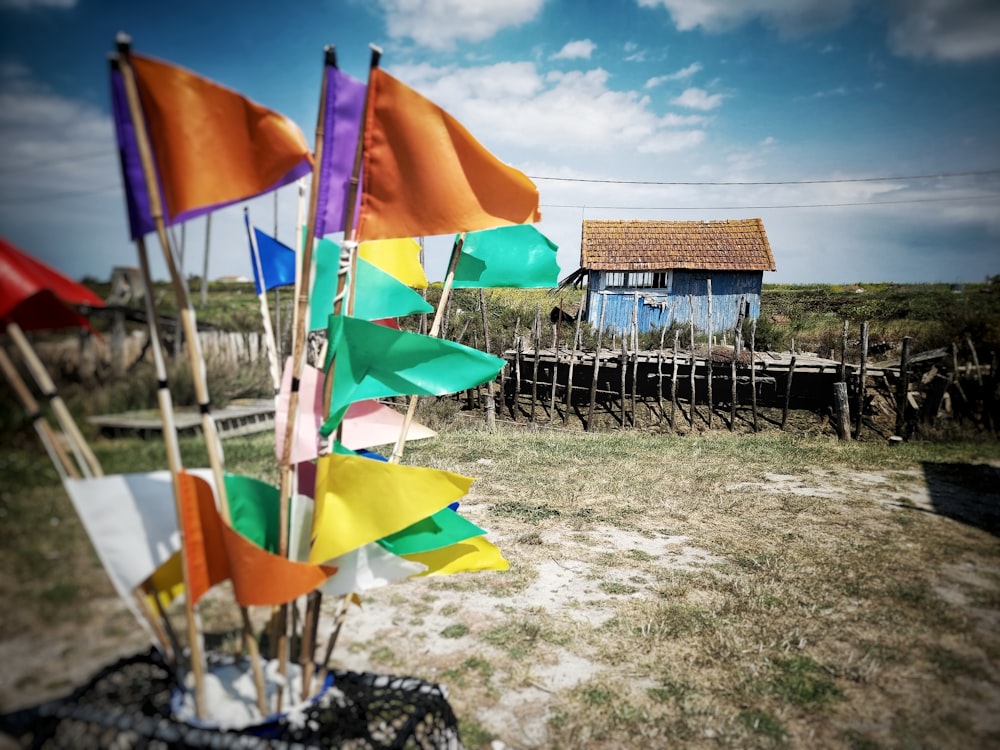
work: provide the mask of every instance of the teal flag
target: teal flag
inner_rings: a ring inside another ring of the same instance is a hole
[[[389,274],[359,257],[356,265],[355,299],[353,316],[365,320],[375,320],[399,317],[411,314],[432,312],[433,308],[421,296]],[[310,302],[310,330],[320,330],[327,326],[337,288],[337,274],[341,249],[336,243],[325,239],[318,242],[315,254],[315,276]]]
[[[275,553],[279,552],[280,504],[280,494],[278,489],[260,480],[240,475],[225,473],[224,478],[233,528],[245,537],[269,552]]]
[[[396,330],[349,316],[329,315],[327,369],[329,373],[331,360],[335,361],[330,415],[319,432],[327,436],[334,431],[351,403],[367,399],[401,395],[443,395],[468,389],[494,379],[505,363],[503,359],[457,343],[414,333]]]
[[[431,551],[464,541],[472,537],[484,535],[485,531],[450,508],[446,508],[396,533],[379,540],[378,543],[385,549],[397,555],[405,555]]]
[[[556,259],[557,246],[531,225],[514,225],[467,233],[456,266],[453,284],[454,288],[495,288],[500,287],[523,288],[556,287],[558,283],[559,269]]]

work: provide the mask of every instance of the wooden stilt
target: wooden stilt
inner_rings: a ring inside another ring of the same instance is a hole
[[[787,375],[786,386],[783,409],[780,427],[783,430],[786,424],[789,411],[793,379],[796,363],[796,358],[793,354],[791,358]]]
[[[676,328],[674,338],[672,358],[672,367],[670,393],[671,401],[670,423],[672,431],[676,432],[677,390],[679,344],[680,330]]]
[[[855,425],[855,439],[860,439],[863,416],[866,402],[866,386],[868,343],[868,322],[861,322],[861,355],[859,371],[858,394],[858,403]]]
[[[589,405],[587,418],[586,431],[590,432],[593,431],[593,418],[595,406],[600,364],[601,352],[601,341],[603,332],[605,311],[606,307],[606,297],[602,296],[601,310],[599,320],[590,393]]]
[[[693,295],[689,294],[688,297],[690,313],[689,323],[690,327],[690,356],[689,360],[690,368],[690,391],[689,422],[692,429],[694,428],[696,409],[696,365],[695,342],[694,308],[693,303]]]
[[[713,315],[712,281],[709,277],[706,282],[707,284],[707,303],[708,307],[707,322],[708,329],[707,334],[706,375],[707,391],[708,419],[708,430],[712,429],[714,410],[713,385],[714,366],[713,349]]]
[[[582,315],[582,311],[578,311],[575,323],[573,344],[568,365],[568,370],[566,383],[565,402],[565,409],[563,417],[563,424],[566,424],[572,404],[573,376],[574,365],[580,345],[580,326]]]
[[[751,402],[753,431],[756,433],[758,429],[757,394],[756,379],[756,372],[757,368],[756,357],[756,350],[755,345],[757,318],[754,318],[751,323],[751,340],[750,351],[751,369],[750,373],[751,391]]]
[[[485,419],[488,429],[493,432],[496,428],[496,412],[494,394],[494,381],[490,381],[486,384]],[[490,347],[489,330],[484,288],[480,287],[479,294],[481,318],[484,337],[484,350],[490,354]]]

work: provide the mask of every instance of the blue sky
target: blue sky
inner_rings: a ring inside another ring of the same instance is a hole
[[[763,219],[779,269],[764,282],[803,283],[978,281],[1000,272],[1000,4],[992,0],[549,0],[321,0],[269,4],[231,1],[153,3],[79,0],[0,0],[0,234],[73,277],[108,278],[113,265],[136,265],[135,251],[128,237],[109,109],[106,57],[120,29],[132,35],[134,50],[188,67],[292,118],[313,142],[324,44],[336,44],[341,69],[364,79],[372,42],[383,48],[382,67],[450,112],[496,155],[536,179],[544,217],[538,228],[560,246],[559,261],[564,275],[578,267],[582,219]],[[211,223],[210,277],[250,273],[240,206],[218,212]],[[206,222],[193,220],[185,231],[185,270],[201,274]],[[296,218],[297,189],[278,192],[277,236],[290,243]],[[451,238],[428,238],[428,275],[441,279]],[[275,198],[250,202],[251,217],[265,231],[274,232]],[[154,276],[165,276],[163,261],[154,262]]]

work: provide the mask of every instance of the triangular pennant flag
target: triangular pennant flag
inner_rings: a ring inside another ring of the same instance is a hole
[[[455,288],[549,288],[558,286],[559,269],[556,252],[558,247],[534,227],[530,225],[516,225],[468,233],[464,238],[454,274],[453,284]]]
[[[173,600],[184,592],[183,579],[183,572],[180,551],[177,551],[147,579],[148,586],[159,600],[160,606],[165,610]],[[150,596],[150,604],[155,608],[155,603]]]
[[[388,273],[359,257],[356,268],[357,278],[354,285],[355,298],[353,316],[366,320],[399,317],[411,314],[432,312],[433,308],[418,294]],[[320,240],[315,251],[315,275],[310,302],[310,330],[321,330],[327,326],[337,288],[337,274],[341,249],[331,240]]]
[[[396,533],[379,540],[380,546],[397,555],[407,555],[435,550],[464,541],[475,536],[483,535],[487,532],[449,508],[445,508],[431,516],[420,521]]]
[[[259,479],[233,474],[227,472],[224,476],[232,525],[239,533],[263,549],[276,553],[280,548],[279,536],[280,520],[280,494],[279,489]]]
[[[359,246],[359,257],[380,268],[407,286],[416,289],[427,289],[428,282],[420,260],[420,245],[414,238],[403,238],[362,242]]]
[[[275,189],[308,173],[312,166],[310,149],[300,129],[287,117],[259,105],[236,92],[178,66],[132,53],[129,58],[133,68],[165,205],[164,212],[168,223],[185,221],[213,210]],[[140,209],[141,201],[136,194],[136,186],[129,181],[132,171],[126,167],[126,191],[133,191],[130,208]],[[129,136],[119,129],[119,144],[124,153]],[[133,223],[133,231],[149,224],[145,219]]]
[[[326,562],[337,567],[337,571],[320,588],[321,592],[334,596],[340,596],[355,592],[362,592],[422,573],[427,566],[401,558],[382,548],[376,543],[369,543]],[[313,501],[307,497],[297,496],[293,502],[290,524],[292,540],[289,548],[293,557],[299,560],[308,560],[314,507]]]
[[[194,603],[213,585],[228,578],[232,579],[235,598],[241,606],[274,606],[286,603],[319,587],[336,569],[292,560],[267,552],[224,523],[218,513],[211,486],[202,478],[181,472],[181,514],[185,538],[185,561],[188,567],[189,594]]]
[[[421,575],[442,575],[489,570],[503,571],[509,569],[509,564],[497,547],[482,537],[472,537],[460,543],[429,552],[407,555],[406,559],[426,565],[429,570]]]
[[[409,332],[394,330],[351,317],[331,315],[329,319],[327,369],[335,354],[335,374],[330,416],[321,428],[321,433],[329,435],[340,422],[349,404],[366,399],[400,395],[442,395],[471,388],[493,379],[504,365],[506,360],[457,343]]]
[[[438,511],[465,495],[472,483],[472,479],[446,471],[380,462],[357,456],[335,453],[318,458],[316,486],[316,515],[310,561],[323,562],[395,533]]]
[[[294,284],[296,272],[296,256],[294,250],[252,225],[248,215],[244,216],[248,231],[253,231],[253,241],[250,246],[251,260],[256,292],[259,296],[263,291]],[[256,244],[256,253],[253,251]]]
[[[371,399],[350,404],[342,423],[341,441],[348,449],[355,450],[396,443],[405,416],[391,407]],[[322,413],[323,387],[322,372],[308,365],[303,365],[299,388],[299,408],[290,461],[300,465],[317,457],[319,453],[318,441],[320,428],[325,420]],[[275,455],[279,461],[283,453],[292,375],[290,358],[286,363],[276,404],[275,433]],[[407,435],[408,441],[435,437],[438,433],[415,421],[410,426]]]
[[[319,171],[317,194],[318,198],[315,231],[317,237],[345,230],[345,211],[356,152],[359,142],[360,125],[364,111],[365,84],[340,71],[334,65],[326,63],[326,96],[322,105],[325,111],[321,162]],[[357,207],[360,203],[360,191],[357,192],[354,218],[358,216]]]
[[[361,241],[474,231],[502,225],[538,222],[540,217],[537,187],[527,176],[497,159],[448,113],[377,67],[370,74],[364,137],[364,179],[358,236]]]

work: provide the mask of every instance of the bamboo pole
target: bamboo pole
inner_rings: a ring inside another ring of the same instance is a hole
[[[102,476],[103,472],[99,463],[77,425],[65,403],[59,394],[48,372],[20,327],[16,322],[10,321],[5,328],[17,348],[26,366],[51,408],[56,419],[67,438],[72,451],[84,476]]]
[[[453,285],[455,272],[465,237],[465,233],[460,233],[453,246],[448,268],[442,288],[442,294],[428,336],[437,337],[442,325],[443,312],[449,301]],[[400,463],[407,438],[407,434],[414,418],[419,397],[413,394],[410,398],[407,411],[398,438],[389,460],[393,463]]]
[[[24,382],[4,348],[0,346],[0,368],[21,403],[25,413],[31,422],[48,455],[61,479],[69,477],[80,478],[80,473],[65,451],[60,439],[43,415],[37,402]]]
[[[253,224],[249,217],[248,209],[244,206],[244,214],[252,258],[261,290],[258,294],[258,298],[270,371],[275,395],[276,398],[281,384],[281,376],[276,343],[267,298],[267,292],[262,262]]]
[[[600,364],[601,346],[601,342],[603,331],[606,306],[606,294],[601,297],[601,312],[600,312],[593,370],[587,419],[586,430],[589,432],[593,430],[593,417],[595,406]]]
[[[184,277],[177,267],[167,233],[158,181],[153,163],[152,152],[139,98],[137,86],[129,58],[131,41],[126,35],[120,35],[117,39],[119,65],[144,175],[152,219],[160,242],[174,291],[185,337],[195,393],[201,416],[201,427],[215,484],[216,495],[225,524],[232,524],[223,470],[224,461],[221,443],[210,407],[204,359],[202,355],[195,314]],[[246,628],[245,634],[250,649],[259,703],[263,707],[265,698],[261,669],[252,630]],[[245,608],[241,608],[245,628],[250,623]]]
[[[200,295],[200,303],[203,308],[207,304],[208,294],[208,274],[210,246],[211,220],[212,215],[210,213],[206,215],[205,232],[205,247],[203,257],[203,266],[200,287],[199,291]]]

